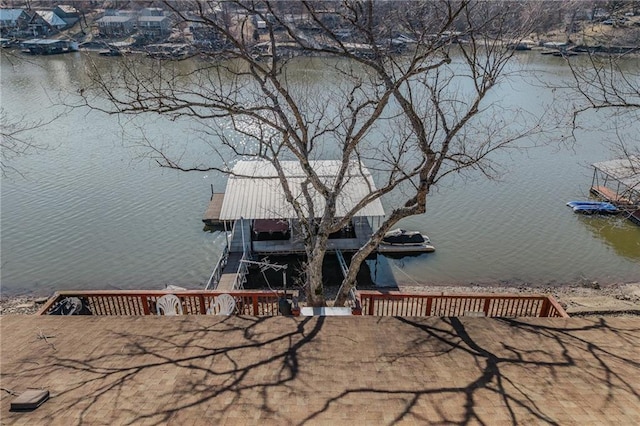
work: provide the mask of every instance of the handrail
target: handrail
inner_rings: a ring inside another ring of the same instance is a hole
[[[346,277],[348,273],[348,267],[341,251],[336,249],[336,257],[344,277]],[[349,291],[349,299],[352,303],[353,307],[359,307],[360,303],[355,292],[355,289],[357,285],[357,281]],[[344,279],[338,290],[337,294],[341,294],[342,289],[344,285]]]
[[[156,314],[155,304],[159,298],[167,294],[174,294],[181,300],[184,315],[204,315],[217,295],[227,293],[236,299],[236,313],[241,315],[260,316],[274,316],[281,315],[278,309],[279,298],[284,297],[284,292],[272,291],[208,291],[196,290],[168,291],[110,290],[104,291],[60,291],[47,301],[36,315],[45,315],[60,301],[68,297],[78,297],[93,315],[125,315],[129,316],[152,315]]]
[[[540,295],[514,295],[493,293],[489,294],[476,293],[468,294],[464,293],[448,294],[410,294],[395,292],[359,291],[359,295],[362,306],[362,315],[393,316],[475,316],[498,317],[568,317],[568,315],[560,305],[552,296]]]
[[[569,317],[561,306],[552,296],[538,295],[471,294],[442,294],[432,295],[391,292],[386,293],[370,291],[361,291],[358,295],[363,305],[356,305],[354,310],[363,315],[416,317],[435,316],[445,317],[468,316],[507,317]],[[181,301],[184,313],[192,315],[206,314],[208,308],[218,294],[228,293],[235,298],[238,306],[236,313],[254,316],[271,316],[280,315],[278,308],[279,299],[286,296],[284,292],[272,291],[207,291],[197,290],[165,291],[155,290],[146,291],[134,290],[107,290],[103,291],[59,291],[39,310],[38,315],[47,314],[56,303],[67,297],[75,297],[80,299],[93,315],[154,315],[156,311],[155,302],[161,297],[169,293],[176,295]],[[288,291],[290,296],[295,292]]]
[[[242,289],[244,288],[244,282],[246,282],[246,275],[248,272],[248,267],[246,262],[243,261],[250,259],[244,251],[237,270],[232,288],[233,290]]]
[[[244,229],[244,221],[245,219],[241,217],[240,220],[235,222],[234,227],[234,233],[235,231],[235,227],[239,224],[241,232],[243,253],[237,270],[232,289],[243,289],[246,281],[246,275],[248,272],[248,267],[245,261],[251,259],[251,240],[249,235],[249,246],[247,246],[246,236]]]
[[[205,287],[205,290],[208,290],[212,283],[214,284],[213,289],[216,289],[221,277],[223,269],[226,266],[229,254],[229,249],[228,245],[225,245],[223,252],[217,262],[209,278]]]

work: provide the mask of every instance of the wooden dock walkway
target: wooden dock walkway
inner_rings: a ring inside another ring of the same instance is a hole
[[[591,193],[600,198],[617,205],[630,205],[631,201],[626,197],[617,194],[615,190],[604,186],[600,186],[596,185],[591,188]]]
[[[234,286],[236,282],[236,278],[238,274],[238,270],[240,266],[240,261],[242,258],[242,252],[230,252],[227,263],[222,273],[216,289],[220,291],[230,291],[235,290]]]
[[[206,225],[210,226],[221,225],[220,217],[221,209],[223,202],[225,193],[213,193],[207,208],[205,212],[202,220]]]

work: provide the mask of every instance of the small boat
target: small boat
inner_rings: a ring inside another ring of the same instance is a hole
[[[432,245],[428,236],[424,235],[417,231],[409,231],[402,229],[396,229],[386,233],[379,245],[378,252],[383,253],[404,253],[411,252],[418,253],[435,251],[435,247]]]
[[[101,50],[98,52],[99,55],[104,56],[110,56],[114,57],[118,56],[122,56],[122,52],[118,49],[116,48],[111,48],[107,49]]]
[[[618,208],[614,205],[608,202],[592,201],[571,201],[567,203],[567,206],[571,207],[573,211],[577,213],[588,214],[615,214],[619,212]]]

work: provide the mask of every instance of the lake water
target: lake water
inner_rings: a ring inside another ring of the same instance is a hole
[[[1,180],[1,282],[3,294],[29,293],[45,294],[61,289],[158,289],[170,284],[202,289],[221,251],[224,235],[204,231],[201,218],[209,199],[212,184],[218,192],[224,189],[224,177],[211,173],[182,173],[159,168],[135,143],[140,137],[138,122],[77,108],[43,128],[31,132],[29,136],[49,149],[11,161],[15,171]],[[610,142],[613,137],[605,117],[591,116],[590,124],[603,130],[578,131],[578,143],[570,147],[554,143],[524,152],[511,152],[498,159],[505,170],[499,181],[490,181],[474,175],[447,181],[428,199],[427,214],[402,221],[402,227],[427,232],[437,249],[435,253],[389,261],[396,281],[409,284],[494,283],[498,282],[537,283],[565,283],[585,279],[603,282],[640,281],[640,228],[619,217],[589,217],[573,214],[565,202],[586,197],[591,181],[590,163],[611,158]],[[2,108],[14,116],[34,120],[55,116],[59,98],[77,90],[77,82],[85,78],[82,64],[87,56],[81,53],[50,57],[29,57],[29,62],[1,60]],[[519,76],[493,96],[506,102],[525,103],[530,109],[543,108],[553,94],[536,83],[528,85]],[[187,140],[193,127],[189,123],[145,120],[146,136],[170,143]],[[567,77],[567,71],[560,59],[530,53],[522,60],[530,75]],[[119,59],[91,57],[97,61],[115,61]],[[198,144],[189,154],[198,156]]]

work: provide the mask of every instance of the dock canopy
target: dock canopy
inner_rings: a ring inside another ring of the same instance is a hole
[[[603,173],[612,179],[620,183],[635,192],[640,193],[640,156],[633,156],[633,155],[626,158],[616,159],[594,163],[593,167],[597,170]]]
[[[269,161],[239,161],[234,167],[228,181],[220,213],[220,221],[228,221],[240,219],[287,219],[297,217],[294,208],[287,200],[276,170]],[[349,165],[341,192],[337,200],[336,217],[344,217],[360,201],[376,189],[371,174],[365,166],[353,161]],[[289,187],[295,199],[303,206],[307,206],[302,190],[307,177],[298,161],[282,161],[281,164]],[[330,185],[335,180],[342,162],[333,160],[311,161],[312,168],[324,182]],[[377,198],[359,210],[355,216],[366,216],[370,217],[385,216],[381,201]],[[320,215],[325,206],[324,198],[309,185],[315,214]]]

